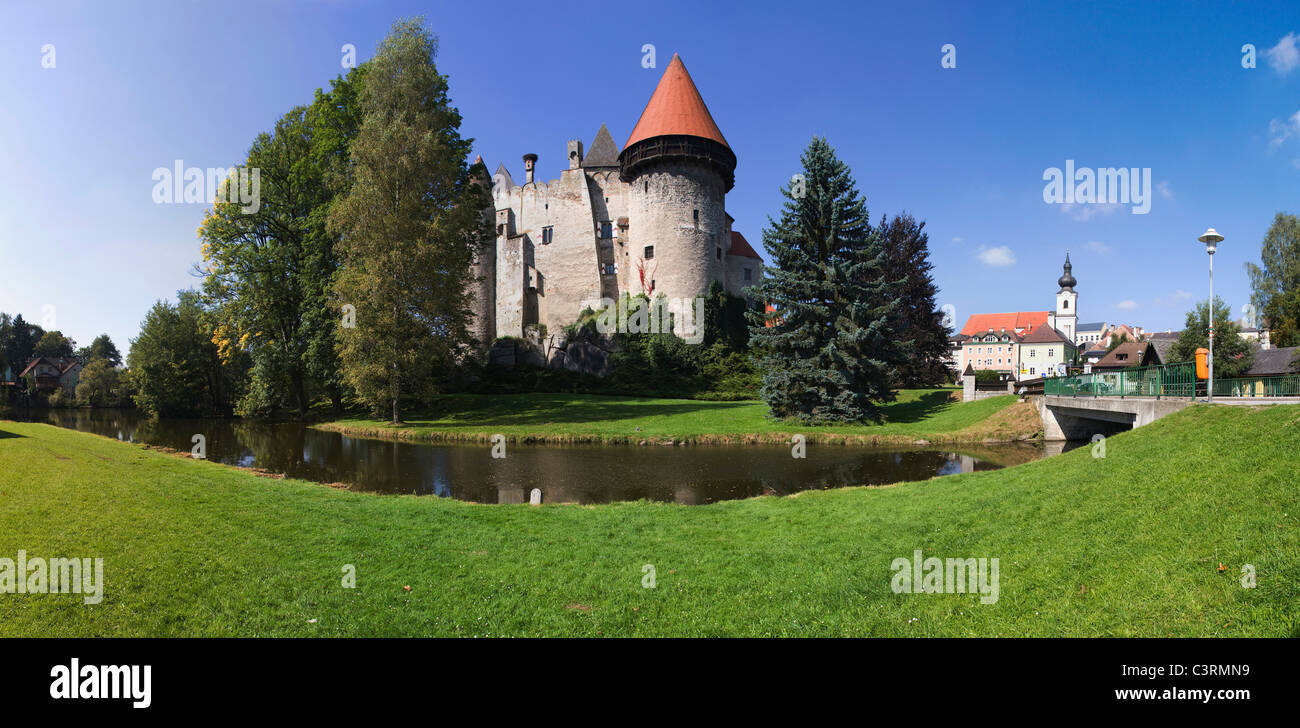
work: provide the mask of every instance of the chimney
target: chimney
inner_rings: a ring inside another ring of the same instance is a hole
[[[525,169],[525,184],[534,183],[534,176],[535,164],[539,155],[532,153],[524,154],[523,158]]]

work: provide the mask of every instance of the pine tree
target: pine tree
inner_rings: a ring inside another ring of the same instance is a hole
[[[900,282],[897,293],[899,303],[897,333],[900,339],[912,343],[912,356],[898,367],[899,385],[905,387],[927,386],[941,383],[950,378],[946,362],[949,352],[948,337],[952,334],[943,323],[943,313],[936,308],[937,289],[931,274],[933,266],[929,259],[927,235],[924,222],[917,223],[910,215],[904,213],[891,219],[882,217],[878,230],[886,246],[886,278]]]
[[[760,364],[764,372],[761,395],[776,417],[795,417],[807,423],[881,419],[877,403],[892,401],[891,378],[907,355],[907,347],[894,334],[897,282],[886,280],[884,240],[871,228],[866,204],[848,169],[824,138],[814,137],[802,156],[803,177],[781,191],[786,198],[779,223],[770,219],[762,239],[773,265],[749,292],[773,310],[764,313],[750,312],[751,344],[762,352]]]

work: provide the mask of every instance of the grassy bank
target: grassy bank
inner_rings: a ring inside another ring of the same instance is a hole
[[[1002,471],[954,476],[894,487],[816,492],[690,507],[639,502],[604,506],[483,506],[432,498],[368,496],[290,480],[274,480],[56,427],[0,421],[0,555],[103,557],[107,584],[102,604],[85,607],[78,595],[0,595],[0,635],[580,635],[1151,635],[1300,635],[1300,476],[1292,459],[1300,446],[1300,407],[1197,407],[1108,440],[1105,459],[1094,459],[1090,447]],[[919,548],[927,556],[1000,559],[1000,600],[984,606],[974,594],[895,594],[890,588],[891,562]],[[1255,566],[1259,586],[1245,590],[1240,582],[1243,563]],[[343,565],[356,565],[356,589],[341,588]],[[656,588],[642,588],[643,566],[655,565]]]
[[[703,444],[788,443],[792,434],[801,433],[811,442],[854,444],[900,444],[922,439],[937,442],[1011,441],[1033,437],[1041,431],[1041,422],[1033,408],[1010,395],[966,403],[960,402],[960,393],[949,389],[901,390],[897,401],[883,407],[885,422],[878,424],[810,427],[769,418],[767,406],[758,401],[724,402],[563,394],[480,395],[448,395],[429,411],[404,414],[405,425],[397,426],[366,418],[344,419],[317,425],[325,429],[361,436],[442,441],[487,441],[498,432],[513,442],[561,442],[656,443],[670,440]]]

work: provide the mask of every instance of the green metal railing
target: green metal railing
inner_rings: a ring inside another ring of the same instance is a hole
[[[1196,378],[1194,361],[1051,378],[1044,381],[1044,395],[1082,397],[1142,397],[1191,399],[1206,396],[1207,383]],[[1280,376],[1214,379],[1214,397],[1300,397],[1300,373]]]
[[[1241,377],[1230,379],[1215,379],[1213,391],[1215,397],[1291,397],[1300,396],[1300,374],[1263,377]]]
[[[1193,361],[1148,367],[1137,367],[1123,370],[1099,372],[1062,377],[1048,378],[1043,386],[1045,395],[1081,397],[1121,397],[1132,396],[1166,398],[1194,398],[1196,390],[1195,368]]]

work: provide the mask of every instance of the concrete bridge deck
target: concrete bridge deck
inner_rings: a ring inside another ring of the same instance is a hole
[[[1045,439],[1049,441],[1072,440],[1088,440],[1095,434],[1139,427],[1178,411],[1195,402],[1205,403],[1204,399],[1176,399],[1134,396],[1122,397],[1078,397],[1047,395],[1042,398],[1038,408],[1043,419]],[[1215,397],[1213,403],[1217,405],[1254,406],[1277,404],[1300,404],[1300,397]]]

